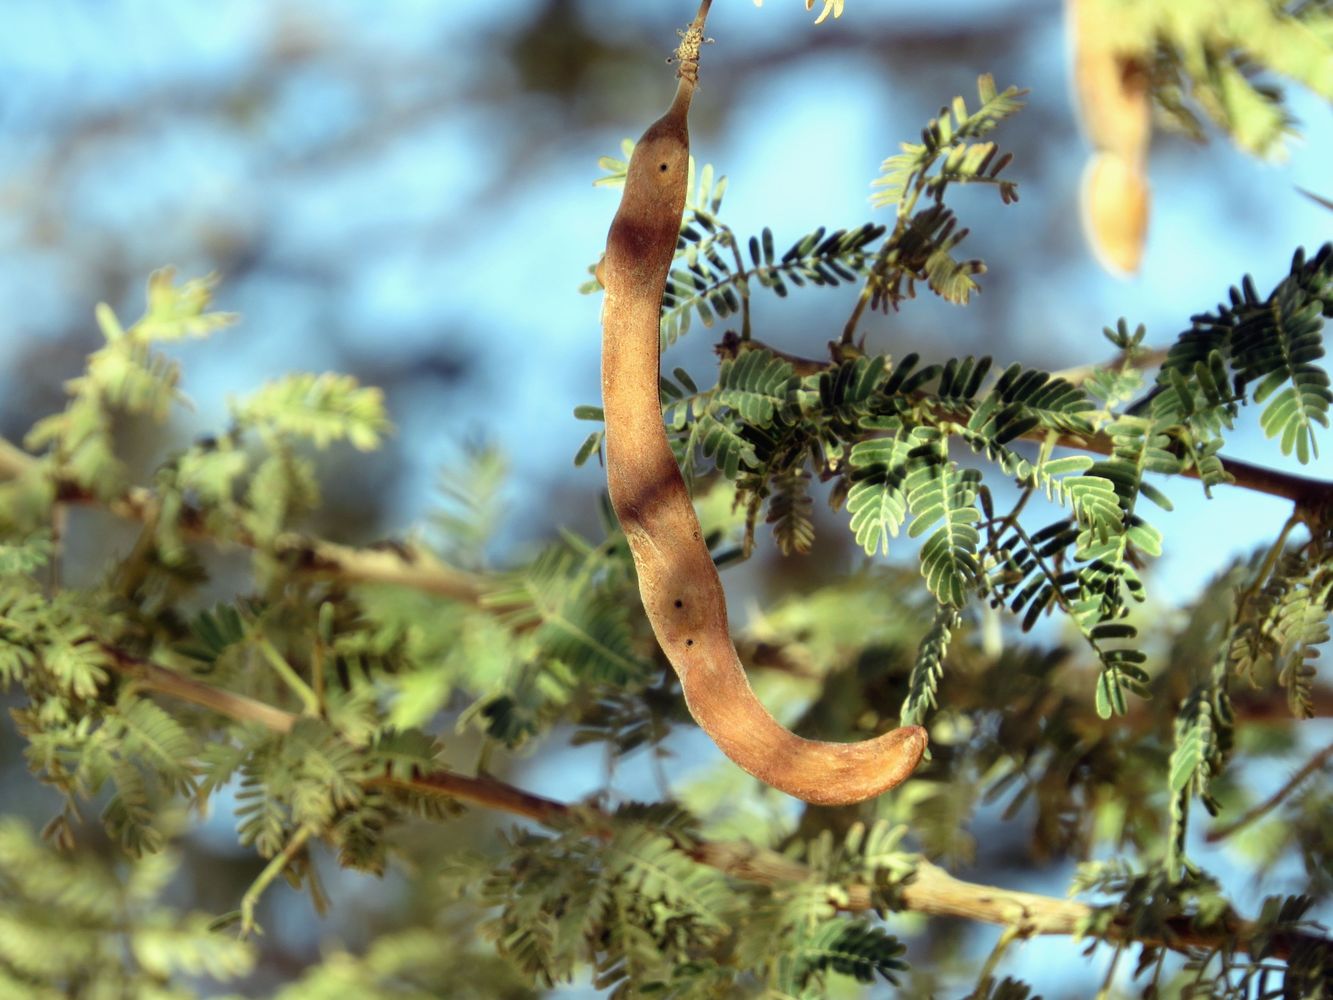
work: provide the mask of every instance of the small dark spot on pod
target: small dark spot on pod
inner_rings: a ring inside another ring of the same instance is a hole
[[[691,639],[687,639],[686,642],[686,646],[692,646],[695,640]]]
[[[676,599],[674,602],[674,606],[677,608],[683,608],[683,601],[680,599]]]
[[[669,168],[668,163],[662,162],[659,167],[660,172],[667,172]]]

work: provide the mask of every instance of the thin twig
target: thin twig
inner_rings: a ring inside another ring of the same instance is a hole
[[[310,824],[302,824],[282,851],[278,853],[262,871],[243,895],[240,904],[240,930],[243,937],[259,929],[254,920],[254,911],[263,893],[291,863],[303,849],[316,830]]]
[[[303,714],[314,717],[319,715],[321,710],[320,701],[314,691],[297,673],[267,637],[260,637],[256,644],[260,653],[279,678],[303,705]]]
[[[740,337],[742,341],[748,341],[752,338],[750,287],[748,280],[740,283],[740,291],[742,322],[742,327]],[[730,241],[734,256],[739,269],[744,270],[744,264],[738,244],[734,237]]]
[[[110,646],[103,645],[103,649],[111,659],[110,667],[145,688],[206,708],[234,721],[257,724],[272,731],[282,733],[290,732],[299,717],[245,695],[233,693],[132,656]]]
[[[728,329],[713,350],[721,359],[736,359],[745,349],[758,348],[789,363],[797,375],[806,376],[820,373],[830,368],[834,361],[813,359],[786,352],[755,340],[743,333],[739,336]]]
[[[855,305],[844,327],[840,343],[846,345],[853,343],[857,327],[863,315],[866,308],[870,303],[872,295],[870,284],[867,282],[862,288]]]
[[[1247,826],[1278,806],[1284,799],[1308,777],[1321,769],[1333,759],[1333,742],[1312,756],[1281,788],[1268,798],[1250,809],[1234,821],[1214,828],[1206,834],[1205,840],[1210,843],[1215,843],[1227,838]]]

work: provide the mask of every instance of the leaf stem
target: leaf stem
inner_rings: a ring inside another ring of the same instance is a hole
[[[320,702],[318,697],[274,646],[267,637],[261,637],[256,640],[255,645],[279,677],[296,696],[303,706],[303,714],[310,716],[320,716]]]
[[[856,329],[865,310],[871,300],[872,294],[870,285],[868,281],[863,286],[856,303],[845,325],[840,340],[841,345],[850,345],[854,339]]]
[[[248,936],[253,932],[263,932],[254,922],[254,911],[263,893],[287,867],[308,842],[315,831],[309,824],[300,827],[294,834],[284,849],[269,862],[242,896],[240,904],[241,924],[240,930],[242,936]]]
[[[742,326],[740,337],[741,341],[748,342],[751,338],[751,319],[750,286],[748,277],[744,277],[738,283],[738,288],[741,300]],[[728,229],[728,243],[731,248],[735,261],[738,274],[745,276],[746,270],[738,243],[733,233]]]
[[[973,995],[982,996],[982,990],[994,981],[994,973],[999,963],[1007,952],[1010,946],[1019,936],[1015,927],[1009,926],[1002,931],[986,960],[978,977],[978,985]],[[989,991],[985,995],[990,996]]]
[[[200,706],[237,722],[257,724],[268,730],[280,733],[290,732],[298,717],[246,695],[231,692],[135,657],[106,644],[101,647],[111,658],[110,666],[121,674],[149,689]]]
[[[1242,591],[1237,598],[1233,617],[1236,622],[1241,621],[1249,603],[1265,584],[1285,548],[1286,541],[1294,527],[1301,521],[1299,506],[1285,521],[1275,541],[1268,549],[1262,562],[1249,586]]]

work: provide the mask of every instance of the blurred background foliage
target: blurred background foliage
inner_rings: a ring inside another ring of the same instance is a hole
[[[616,195],[593,186],[599,157],[614,153],[665,105],[671,82],[661,57],[691,11],[675,5],[536,0],[364,3],[5,0],[0,62],[0,431],[11,442],[64,403],[64,386],[100,341],[92,306],[102,300],[126,317],[140,314],[144,275],[165,264],[223,276],[218,303],[245,320],[207,341],[174,347],[192,409],[124,436],[132,479],[141,480],[164,451],[224,425],[228,403],[288,369],[343,371],[381,389],[396,432],[371,456],[336,449],[316,456],[324,497],[311,530],[353,544],[404,533],[452,503],[437,490],[441,467],[459,468],[467,441],[496,445],[510,471],[482,506],[498,527],[469,548],[456,523],[442,525],[461,562],[484,566],[527,555],[561,525],[599,537],[598,467],[570,464],[587,430],[568,415],[597,397],[598,299],[577,294],[601,248]],[[1246,271],[1266,290],[1285,274],[1293,248],[1326,240],[1329,217],[1299,190],[1327,195],[1333,140],[1325,102],[1297,86],[1286,97],[1299,137],[1266,147],[1267,161],[1244,154],[1200,120],[1197,135],[1159,134],[1150,161],[1156,203],[1142,277],[1126,284],[1104,275],[1085,248],[1078,224],[1078,179],[1087,153],[1071,111],[1062,7],[1052,0],[944,0],[924,6],[859,0],[815,29],[797,0],[718,1],[692,126],[695,154],[729,176],[728,220],[741,234],[772,227],[781,246],[816,227],[892,221],[867,201],[880,164],[954,93],[972,94],[979,72],[1032,89],[1027,109],[1005,126],[1023,201],[1007,207],[987,192],[964,192],[972,254],[990,262],[980,296],[965,310],[927,296],[862,322],[870,350],[938,356],[981,352],[1050,369],[1087,362],[1107,349],[1098,331],[1121,314],[1148,326],[1148,344],[1162,347]],[[316,854],[331,912],[316,918],[307,897],[276,888],[261,902],[259,963],[246,988],[261,995],[324,962],[284,996],[339,996],[348,983],[418,974],[466,995],[470,979],[493,978],[484,996],[532,995],[506,968],[450,949],[453,915],[427,878],[355,874]],[[1153,572],[1161,594],[1193,595],[1211,574],[1272,536],[1283,502],[1231,489],[1212,507],[1190,494],[1161,523],[1173,546]],[[134,910],[140,886],[171,882],[166,904],[191,914],[227,912],[263,864],[235,844],[234,818],[221,808],[177,843],[181,867],[126,874],[125,907]],[[863,559],[848,531],[827,530],[812,557],[780,560],[764,532],[753,560],[726,578],[738,625],[747,625],[747,600],[846,577]],[[814,356],[837,333],[854,293],[810,288],[786,302],[758,304],[765,343]],[[568,801],[600,789],[606,774],[596,745],[504,764],[518,783]],[[170,922],[185,940],[200,919],[144,907],[135,916],[144,967],[195,974],[246,967],[237,954],[164,946],[150,931]],[[978,820],[984,835],[953,859],[984,881],[1025,865],[1027,845],[992,808]],[[1013,968],[1050,995],[1087,996],[1077,945],[1048,941],[1021,954]],[[31,781],[10,727],[0,727],[0,792],[6,812],[42,824],[59,804]],[[69,538],[66,579],[74,585],[134,539],[128,529],[94,517]],[[708,371],[717,330],[694,325],[668,362]],[[72,922],[98,927],[105,899],[72,900],[47,886],[23,889],[33,906],[61,897]],[[657,766],[640,755],[616,770],[618,794],[654,798]],[[753,795],[734,821],[738,833],[779,822],[786,805]],[[488,844],[497,819],[474,811],[447,827],[452,842]],[[8,825],[0,830],[0,879],[36,847]],[[1228,452],[1281,466],[1252,424],[1230,441]],[[670,745],[684,770],[706,749],[695,733],[677,732]],[[407,854],[445,834],[434,824],[404,832]],[[1301,885],[1296,868],[1279,866],[1265,892]],[[202,596],[230,598],[240,561]],[[433,930],[380,939],[420,916]],[[1061,866],[1044,888],[1062,892],[1070,870]],[[926,951],[947,955],[947,925]],[[105,875],[74,874],[81,893]],[[781,608],[759,626],[782,630]]]

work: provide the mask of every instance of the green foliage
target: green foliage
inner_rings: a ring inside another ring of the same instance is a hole
[[[485,600],[511,634],[523,634],[523,641],[513,652],[527,659],[518,671],[507,667],[514,679],[508,689],[480,705],[488,734],[510,746],[518,745],[568,709],[580,688],[596,686],[611,690],[636,689],[649,680],[649,669],[633,641],[627,599],[630,583],[624,563],[603,547],[594,547],[570,534],[565,541],[548,547],[529,566],[501,580]]]
[[[0,993],[40,1000],[95,998],[114,996],[189,997],[185,984],[202,979],[227,981],[248,974],[255,962],[253,946],[211,928],[207,914],[178,911],[162,904],[158,898],[177,873],[180,858],[160,852],[119,868],[96,860],[90,855],[66,856],[45,845],[18,820],[0,819]]]
[[[1316,427],[1329,427],[1328,410],[1333,397],[1328,374],[1315,363],[1324,356],[1322,337],[1323,319],[1333,313],[1333,244],[1326,244],[1309,259],[1298,249],[1288,274],[1266,298],[1259,296],[1249,276],[1230,290],[1229,301],[1212,312],[1192,317],[1192,328],[1179,336],[1163,366],[1153,416],[1161,423],[1184,424],[1196,447],[1208,448],[1234,420],[1237,402],[1268,403],[1259,420],[1266,436],[1278,439],[1283,454],[1295,454],[1303,464],[1317,456]]]
[[[1229,664],[1236,677],[1249,684],[1281,685],[1294,715],[1309,718],[1313,713],[1312,693],[1318,649],[1329,641],[1328,617],[1333,608],[1333,532],[1326,517],[1311,517],[1308,525],[1309,539],[1305,543],[1287,544],[1288,533],[1295,525],[1294,519],[1261,560],[1256,556],[1238,583],[1232,627],[1227,638]]]
[[[852,530],[869,555],[881,547],[887,555],[889,534],[896,536],[910,511],[912,521],[908,534],[915,538],[931,531],[921,550],[922,571],[931,592],[941,603],[951,607],[962,607],[968,592],[975,585],[978,568],[975,557],[979,536],[974,525],[981,519],[975,504],[980,473],[960,469],[948,459],[946,440],[934,427],[905,428],[900,418],[888,418],[880,427],[890,435],[856,443],[849,457],[857,480],[848,492],[848,509],[852,516]]]
[[[279,875],[324,907],[320,860],[372,874],[407,871],[425,911],[386,917],[360,955],[338,950],[277,996],[523,996],[585,975],[612,997],[822,996],[931,980],[922,958],[908,981],[903,918],[926,857],[970,863],[993,805],[1013,833],[1005,848],[1044,860],[1133,855],[1083,869],[1075,887],[1105,897],[1080,930],[1091,944],[1139,948],[1137,977],[1156,989],[1187,972],[1216,995],[1261,994],[1280,975],[1288,995],[1315,994],[1329,959],[1307,914],[1330,893],[1326,789],[1309,781],[1253,829],[1261,866],[1300,856],[1310,894],[1266,901],[1260,914],[1239,913],[1187,853],[1193,800],[1222,817],[1237,807],[1241,757],[1291,749],[1241,729],[1243,700],[1273,693],[1299,717],[1316,714],[1333,597],[1333,531],[1323,493],[1310,489],[1270,547],[1223,571],[1183,613],[1166,608],[1149,571],[1171,541],[1153,522],[1187,474],[1209,489],[1232,478],[1219,454],[1253,405],[1274,449],[1309,462],[1329,421],[1322,324],[1333,308],[1333,247],[1295,256],[1287,276],[1265,297],[1246,279],[1216,311],[1193,317],[1146,394],[1144,328],[1107,327],[1116,360],[1063,375],[977,356],[891,358],[854,341],[863,306],[901,306],[921,281],[948,301],[967,302],[984,265],[954,257],[965,232],[943,200],[961,184],[985,184],[1016,198],[990,134],[1021,102],[983,76],[976,109],[958,99],[883,168],[875,199],[896,211],[893,227],[817,228],[783,249],[768,228],[742,240],[720,216],[727,182],[705,166],[693,177],[661,323],[665,346],[699,322],[739,317],[740,331],[721,337],[715,381],[675,368],[660,381],[664,426],[700,503],[707,541],[720,564],[750,554],[762,520],[785,555],[813,550],[818,496],[843,516],[864,558],[860,570],[766,599],[740,640],[764,700],[803,734],[839,738],[883,730],[895,718],[931,729],[931,761],[889,799],[844,810],[793,810],[724,763],[690,774],[690,787],[648,804],[559,806],[501,783],[511,752],[596,742],[606,753],[605,803],[622,760],[644,748],[661,764],[687,711],[642,614],[628,546],[617,529],[547,540],[526,555],[496,544],[507,486],[502,456],[479,445],[444,474],[430,541],[354,550],[302,534],[321,497],[313,452],[341,444],[373,450],[390,430],[381,393],[344,375],[290,374],[239,399],[220,433],[131,463],[120,437],[125,416],[165,420],[178,400],[179,370],[160,345],[217,331],[232,317],[208,311],[213,283],[153,276],[145,316],[127,329],[100,307],[102,341],[59,413],[36,422],[27,442],[38,458],[0,447],[0,677],[29,769],[60,796],[48,836],[79,854],[57,857],[17,826],[0,824],[0,990],[35,996],[190,996],[191,977],[231,978],[249,971],[252,946],[160,905],[182,810],[230,805],[238,843],[257,862],[229,920],[250,932]],[[796,358],[752,337],[751,292],[808,286],[860,285],[860,298],[826,359]],[[1200,105],[1216,100],[1245,142],[1269,142],[1234,55],[1206,49]],[[107,565],[65,574],[66,508],[96,502],[135,526],[109,538]],[[451,825],[470,801],[535,821],[500,838]],[[1158,81],[1197,69],[1163,23],[1133,22],[1160,50]],[[95,798],[118,868],[92,864],[82,804]],[[987,964],[974,996],[1020,1000],[1032,992]],[[1318,22],[1305,6],[1267,14],[1285,30]],[[1220,17],[1223,33],[1262,25],[1254,6]],[[219,562],[205,539],[248,552],[249,565]],[[1209,941],[1173,965],[1164,944]],[[578,453],[582,463],[601,447],[595,430]],[[1248,52],[1273,54],[1272,37],[1255,37]]]
[[[813,928],[797,940],[795,949],[785,957],[784,986],[789,992],[803,991],[813,977],[824,971],[834,971],[851,977],[862,983],[874,983],[878,977],[897,985],[897,973],[906,969],[906,963],[901,960],[906,949],[896,938],[881,929],[861,922],[828,921]]]
[[[486,562],[485,546],[493,536],[502,519],[503,509],[500,498],[507,476],[507,461],[498,449],[480,444],[473,444],[465,448],[460,468],[442,470],[438,482],[440,503],[432,515],[432,523],[438,532],[440,552],[452,565],[468,569],[482,568]]]
[[[382,395],[378,388],[361,388],[353,377],[328,373],[318,375],[303,373],[285,377],[269,383],[233,408],[234,418],[241,427],[255,427],[261,434],[304,439],[321,449],[336,441],[346,440],[361,452],[377,449],[389,425],[384,413]]]
[[[547,986],[569,979],[578,960],[592,963],[599,987],[613,987],[612,995],[626,995],[637,985],[670,982],[677,962],[719,941],[727,928],[722,916],[735,902],[722,875],[693,861],[667,837],[634,823],[616,831],[603,852],[576,829],[555,837],[516,833],[505,840],[510,859],[493,868],[476,889],[480,902],[499,911],[486,929],[502,953],[531,978]]]
[[[270,858],[282,848],[287,831],[300,827],[327,828],[340,812],[358,807],[364,794],[362,783],[370,776],[369,763],[320,719],[300,719],[288,734],[268,737],[250,747],[241,774],[237,811],[239,840],[244,844],[253,844],[261,856]]]
[[[671,271],[663,298],[662,339],[664,350],[690,329],[693,315],[707,327],[738,312],[749,299],[753,282],[785,298],[791,286],[835,286],[856,281],[867,265],[867,247],[884,235],[885,227],[870,222],[850,230],[827,232],[822,226],[792,243],[779,257],[772,232],[767,228],[747,241],[748,267],[734,235],[719,219],[695,209],[696,225],[682,228],[683,251],[677,250],[682,266]],[[731,261],[721,253],[731,248]]]
[[[852,877],[873,888],[876,909],[883,910],[913,869],[898,847],[904,831],[881,821],[869,829],[857,823],[839,844],[826,833],[797,851],[808,855],[810,872],[806,880],[780,883],[769,890],[733,880],[691,858],[697,821],[685,814],[631,805],[619,809],[613,830],[605,831],[605,846],[598,847],[576,826],[552,836],[515,832],[505,839],[505,851],[496,863],[472,857],[457,877],[498,914],[485,928],[501,952],[542,985],[568,981],[578,960],[593,965],[594,983],[612,996],[651,995],[681,996],[714,995],[706,990],[741,983],[746,969],[758,972],[765,983],[790,995],[820,996],[831,972],[869,983],[878,977],[892,982],[905,967],[902,944],[869,919],[846,920],[837,916],[838,881]]]
[[[192,338],[202,338],[235,323],[239,317],[235,314],[208,310],[218,278],[214,275],[189,280],[179,287],[174,285],[175,269],[165,267],[150,276],[147,287],[145,315],[129,331],[129,337],[150,341],[164,342]],[[97,317],[99,324],[109,340],[119,339],[123,334],[110,309],[103,304],[98,306]]]
[[[1071,893],[1090,892],[1111,896],[1115,901],[1098,907],[1082,931],[1099,935],[1114,925],[1138,940],[1163,941],[1224,926],[1237,916],[1220,893],[1216,881],[1197,873],[1182,881],[1170,878],[1159,868],[1138,873],[1121,861],[1081,863],[1071,886]],[[1256,995],[1291,997],[1319,996],[1326,986],[1333,961],[1327,949],[1298,939],[1291,962],[1278,967],[1266,960],[1276,940],[1313,928],[1306,918],[1313,900],[1299,896],[1267,897],[1255,922],[1256,948],[1248,955],[1224,948],[1194,948],[1182,971],[1185,981],[1197,984],[1186,994],[1244,998]],[[1144,947],[1133,978],[1148,978],[1147,988],[1155,989],[1163,975],[1165,950],[1160,945]]]
[[[901,905],[901,890],[915,874],[915,860],[901,849],[908,830],[905,826],[896,826],[881,818],[868,826],[860,821],[851,824],[840,842],[829,829],[823,829],[816,838],[793,847],[793,854],[804,859],[813,876],[823,882],[823,890],[834,900],[846,901],[841,888],[853,883],[870,890],[870,909],[882,916]]]
[[[232,430],[169,456],[153,478],[158,517],[103,585],[44,597],[39,581],[57,552],[49,531],[15,524],[0,542],[0,678],[27,700],[15,714],[31,766],[68,799],[52,833],[75,837],[77,800],[102,792],[104,826],[128,855],[155,857],[171,833],[161,817],[172,799],[206,803],[234,783],[238,841],[271,862],[244,897],[242,925],[277,874],[322,900],[310,847],[322,840],[343,866],[379,873],[393,864],[391,833],[409,816],[448,818],[459,806],[417,779],[439,767],[441,743],[427,731],[443,715],[477,727],[487,753],[539,740],[564,721],[618,757],[662,740],[682,712],[672,686],[657,683],[625,545],[617,533],[596,544],[571,534],[507,573],[487,572],[477,601],[448,603],[388,586],[331,592],[305,576],[290,524],[319,501],[311,467],[295,449],[342,440],[374,443],[383,424],[378,398],[347,381],[307,377],[279,383],[236,408]],[[884,696],[907,723],[935,724],[947,662],[966,676],[978,660],[968,612],[974,597],[1011,608],[1028,628],[1044,613],[1063,615],[1097,656],[1096,698],[1069,696],[1063,712],[1126,713],[1125,692],[1151,693],[1129,607],[1148,599],[1140,566],[1163,548],[1138,499],[1170,507],[1148,475],[1177,475],[1199,458],[1181,444],[1231,430],[1248,385],[1272,373],[1236,360],[1261,356],[1231,331],[1225,351],[1212,340],[1204,364],[1173,364],[1146,407],[1111,407],[1127,376],[1094,377],[1095,395],[1063,377],[965,356],[930,365],[848,351],[813,371],[754,343],[733,342],[709,389],[679,369],[663,380],[664,418],[695,482],[712,465],[731,483],[750,536],[764,511],[785,550],[806,549],[814,539],[812,481],[831,480],[859,545],[876,554],[901,532],[922,542],[918,561],[936,610],[927,628],[867,629],[880,608],[829,592],[851,618],[820,610],[813,594],[769,622],[791,652],[813,643],[897,661],[905,687]],[[498,908],[490,932],[502,958],[535,983],[565,982],[585,965],[610,992],[689,996],[731,989],[748,975],[795,996],[820,996],[833,980],[897,982],[906,968],[901,942],[873,921],[839,914],[848,884],[863,886],[881,916],[899,905],[914,862],[899,846],[906,828],[933,855],[968,860],[981,785],[919,779],[900,798],[908,828],[881,822],[786,845],[810,874],[766,889],[733,881],[695,856],[699,823],[671,809],[627,810],[605,843],[582,828],[512,837],[504,860],[485,859],[484,905]],[[1184,853],[1192,798],[1215,810],[1232,747],[1231,679],[1283,686],[1298,712],[1310,711],[1316,650],[1328,640],[1330,537],[1324,520],[1307,510],[1308,540],[1285,532],[1270,556],[1224,578],[1216,599],[1239,595],[1197,647],[1221,649],[1171,711],[1132,818],[1138,839],[1162,838],[1164,871],[1178,882],[1201,877]],[[1041,748],[1050,739],[1104,767],[1125,767],[1127,750],[1051,728],[1051,714],[1019,699],[1002,744],[981,743],[975,763],[1004,754],[986,796],[1015,793],[1006,811],[1040,801],[1036,830],[1047,850],[1089,839],[1091,827],[1069,820],[1106,795],[1092,781],[1070,783]],[[481,569],[504,479],[498,457],[479,450],[445,483],[439,545],[455,561]],[[256,547],[256,578],[282,584],[184,616],[157,612],[204,580],[190,534],[213,529]],[[159,704],[128,681],[153,657],[164,657],[219,694],[201,711]],[[405,937],[404,951],[338,959],[372,991],[396,968],[429,978],[461,957],[426,963]],[[1322,309],[1327,255],[1298,261],[1272,314],[1298,293]],[[1052,456],[1055,435],[1108,437],[1105,459]],[[818,721],[854,676],[820,651],[828,687],[807,709]],[[1017,659],[1034,693],[1048,691],[1056,658]],[[158,935],[139,961],[165,976],[174,937]],[[1063,513],[1030,531],[1024,507],[1038,496]],[[1012,510],[997,514],[993,494],[1006,478],[1021,490]],[[1169,797],[1164,831],[1150,804],[1153,783]],[[968,468],[952,457],[955,439],[991,468]],[[962,748],[936,742],[935,760],[957,768]],[[1122,324],[1110,336],[1129,352],[1139,337]],[[1180,342],[1191,345],[1222,322],[1197,324]],[[1019,683],[997,661],[997,694]],[[995,712],[984,684],[970,712]],[[277,727],[253,705],[286,711]],[[1023,438],[1042,440],[1035,454],[1021,452]]]
[[[25,442],[31,450],[47,450],[63,476],[102,499],[111,499],[124,488],[126,469],[116,456],[112,422],[115,412],[148,416],[162,423],[177,400],[178,365],[153,347],[157,343],[191,337],[204,337],[235,322],[233,314],[208,311],[215,280],[197,279],[176,287],[172,269],[155,272],[148,282],[148,310],[129,330],[123,328],[108,305],[98,305],[97,318],[105,344],[89,357],[86,373],[65,384],[70,400],[64,411],[35,423]]]
[[[909,683],[909,692],[900,713],[901,725],[920,725],[926,720],[928,712],[938,708],[937,692],[944,672],[944,660],[952,634],[961,621],[957,608],[945,605],[938,608],[934,620],[922,641]]]
[[[49,563],[54,550],[54,546],[50,531],[38,530],[26,537],[20,538],[11,543],[0,544],[0,576],[9,577],[31,575]]]
[[[997,170],[984,169],[996,151],[993,143],[976,141],[994,130],[1002,121],[1022,108],[1023,102],[1017,99],[1024,93],[1012,87],[1001,93],[996,91],[992,77],[982,76],[978,82],[980,108],[970,113],[962,97],[956,97],[951,106],[942,108],[937,118],[931,120],[924,131],[922,144],[903,143],[903,152],[885,161],[874,186],[881,189],[872,200],[878,205],[898,207],[905,212],[904,197],[919,183],[922,191],[938,200],[949,183],[988,183],[997,185],[1007,198],[1016,191],[1013,185],[996,179]],[[939,169],[932,177],[929,170],[942,159]]]
[[[909,537],[924,537],[920,563],[929,590],[946,607],[960,608],[979,591],[1019,615],[1024,630],[1057,608],[1075,626],[1101,663],[1094,700],[1102,718],[1126,713],[1128,694],[1146,695],[1149,678],[1136,627],[1123,619],[1147,596],[1139,567],[1162,552],[1162,534],[1146,517],[1140,497],[1169,512],[1172,502],[1149,478],[1194,470],[1207,487],[1226,478],[1216,454],[1233,422],[1237,398],[1221,392],[1223,355],[1235,369],[1236,392],[1261,376],[1271,392],[1280,382],[1289,349],[1261,350],[1258,316],[1270,317],[1269,338],[1284,342],[1284,303],[1301,298],[1304,385],[1325,385],[1328,377],[1312,363],[1323,354],[1318,338],[1329,292],[1329,248],[1308,261],[1298,252],[1290,274],[1261,308],[1253,291],[1232,294],[1250,323],[1236,353],[1239,306],[1214,317],[1198,317],[1173,348],[1155,392],[1119,412],[1098,409],[1088,394],[1063,378],[1013,365],[986,388],[991,359],[964,358],[919,368],[913,354],[892,367],[882,358],[851,357],[800,377],[791,362],[757,346],[741,345],[721,364],[717,388],[701,391],[684,371],[662,381],[665,420],[692,479],[696,453],[737,484],[737,502],[747,509],[747,551],[765,501],[783,551],[808,549],[815,534],[805,482],[842,472],[834,502],[846,499],[852,533],[867,554],[889,553],[889,540],[906,527]],[[1021,486],[1069,509],[1070,515],[1030,531],[1014,516],[999,519],[984,547],[978,525],[991,501],[980,471],[961,467],[948,456],[947,441],[955,434]],[[1320,611],[1328,596],[1322,577],[1294,589],[1281,628],[1270,631],[1294,666],[1284,672],[1290,690],[1308,690],[1311,651],[1325,639]],[[1106,458],[1050,458],[1052,435],[1098,435],[1110,440]],[[1035,462],[1018,455],[1013,444],[1026,436],[1046,441]],[[1109,337],[1128,351],[1142,338],[1123,325]],[[1117,390],[1103,379],[1104,401]]]
[[[719,217],[727,178],[714,182],[712,165],[703,167],[696,186],[694,164],[691,158],[687,204],[676,254],[677,262],[668,279],[662,303],[662,346],[664,350],[690,329],[694,316],[705,326],[741,313],[744,338],[748,338],[750,323],[749,302],[755,284],[785,298],[791,285],[837,286],[862,280],[874,306],[888,308],[913,295],[918,280],[949,302],[965,304],[978,286],[974,277],[986,271],[983,261],[955,259],[952,252],[969,235],[942,201],[950,184],[989,184],[997,188],[1006,204],[1017,200],[1017,183],[998,177],[1012,157],[999,153],[993,142],[975,142],[1022,106],[1016,87],[997,93],[990,76],[979,78],[980,109],[969,114],[961,97],[925,127],[922,144],[903,144],[904,153],[885,161],[873,204],[897,206],[896,227],[877,249],[873,245],[890,230],[872,222],[854,228],[829,231],[822,226],[798,239],[779,255],[771,229],[742,241]],[[621,186],[633,144],[622,144],[626,160],[604,157],[598,163],[609,174],[597,183]],[[915,208],[923,194],[931,200],[927,208]],[[595,280],[582,286],[584,293],[598,290]]]
[[[1239,147],[1258,156],[1276,156],[1282,152],[1284,141],[1296,130],[1280,88],[1267,81],[1261,70],[1288,76],[1326,100],[1333,100],[1333,51],[1326,3],[1273,3],[1262,0],[1187,0],[1167,5],[1148,0],[1095,0],[1102,9],[1098,19],[1122,51],[1140,54],[1152,73],[1151,93],[1166,122],[1196,139],[1204,138],[1203,119],[1226,131]]]
[[[1226,692],[1214,683],[1201,685],[1186,700],[1175,718],[1175,739],[1169,766],[1168,789],[1172,797],[1171,817],[1172,831],[1167,867],[1173,879],[1181,879],[1188,864],[1185,858],[1185,839],[1188,828],[1187,820],[1190,797],[1198,795],[1211,815],[1217,815],[1221,807],[1209,791],[1212,779],[1224,766],[1234,720]]]
[[[970,230],[957,228],[957,217],[942,201],[947,188],[954,184],[985,184],[995,186],[1005,204],[1018,201],[1017,184],[999,176],[1012,159],[1011,154],[1000,154],[994,141],[978,141],[1023,107],[1022,91],[1012,87],[998,93],[989,74],[978,78],[979,108],[970,113],[962,97],[957,97],[924,127],[921,143],[903,143],[901,153],[883,161],[872,204],[895,208],[897,219],[893,233],[876,254],[868,274],[867,289],[874,307],[897,308],[903,299],[913,297],[916,282],[924,279],[931,290],[947,301],[964,305],[979,288],[974,276],[985,273],[985,264],[979,260],[957,260],[952,252],[966,237]],[[924,208],[917,207],[923,195],[930,200]]]
[[[273,1000],[342,1000],[350,995],[367,1000],[420,1000],[444,996],[466,1000],[484,1000],[500,996],[506,1000],[529,1000],[540,995],[525,984],[509,963],[491,953],[483,952],[468,935],[466,926],[452,925],[411,928],[380,936],[359,956],[341,948],[324,954],[323,961],[298,979],[270,994]]]

